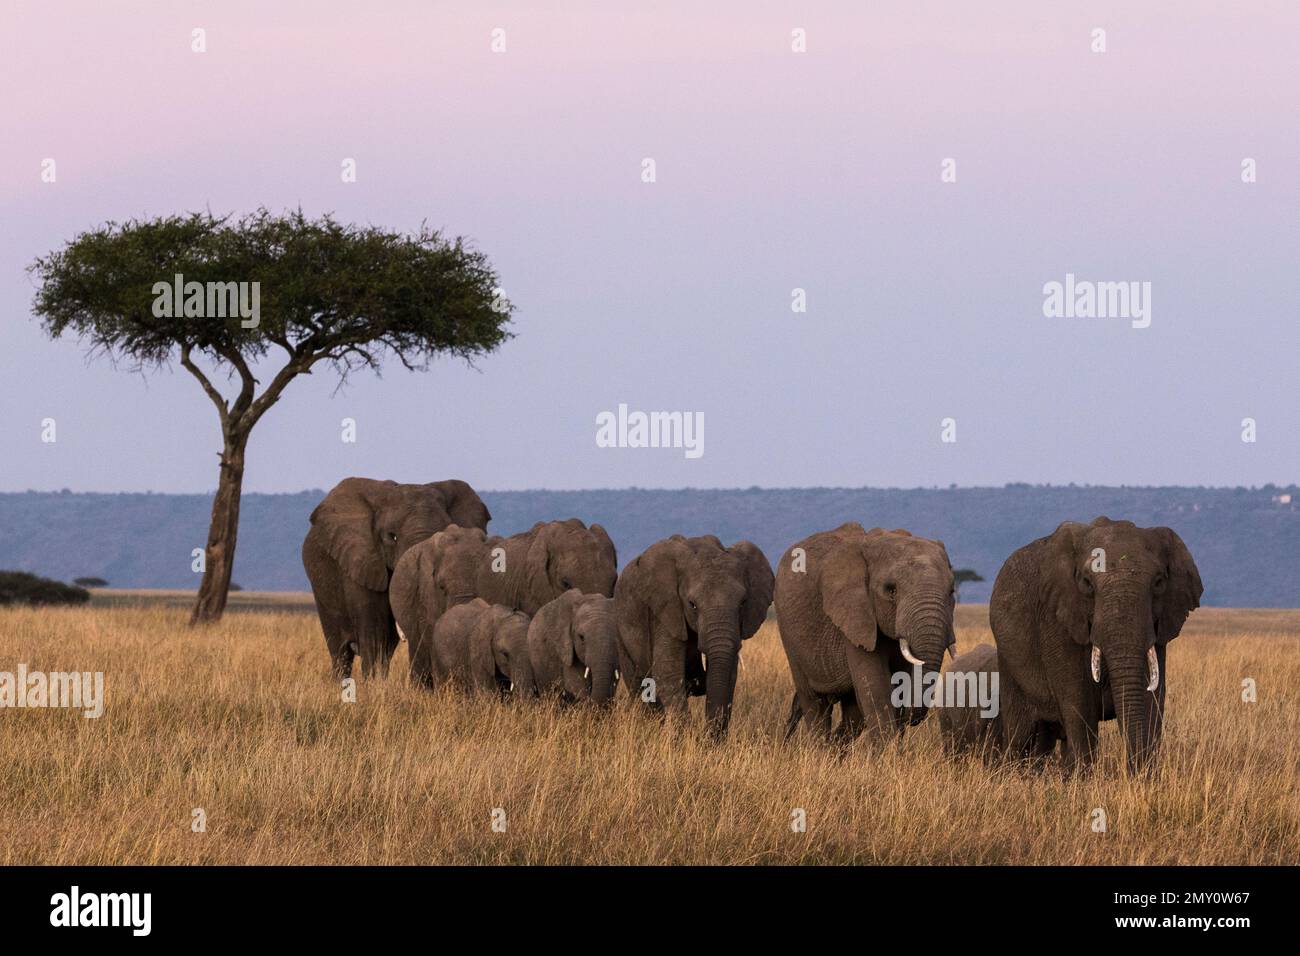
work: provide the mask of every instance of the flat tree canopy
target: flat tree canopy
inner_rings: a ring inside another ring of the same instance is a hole
[[[338,223],[330,215],[308,220],[300,210],[277,215],[261,209],[237,220],[201,213],[107,224],[79,236],[29,267],[40,282],[32,309],[51,338],[72,332],[93,351],[138,369],[167,366],[173,359],[193,375],[218,410],[223,438],[220,474],[194,621],[218,619],[224,609],[234,555],[246,444],[252,428],[294,378],[325,362],[343,380],[355,369],[377,369],[389,357],[411,370],[423,370],[434,355],[448,354],[469,360],[493,351],[511,336],[507,330],[512,310],[486,257],[459,238],[451,241],[424,227],[415,236]],[[222,369],[234,387],[230,396],[194,360],[200,356]],[[269,381],[261,382],[252,369],[277,356],[281,359]]]

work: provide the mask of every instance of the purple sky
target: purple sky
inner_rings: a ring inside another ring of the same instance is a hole
[[[337,396],[327,375],[297,382],[253,434],[246,491],[328,487],[349,473],[413,480],[460,476],[483,488],[998,484],[1015,482],[1239,485],[1296,481],[1300,470],[1300,126],[1299,7],[1294,2],[1044,3],[711,3],[512,3],[6,2],[0,63],[0,489],[202,491],[216,484],[217,421],[210,404],[183,369],[142,378],[87,359],[75,340],[47,341],[31,316],[30,260],[101,221],[201,209],[242,213],[262,204],[410,231],[422,222],[471,237],[494,261],[517,311],[514,340],[474,371],[447,360],[423,375],[361,376]],[[619,406],[704,413],[705,455],[691,461],[679,450],[597,448],[595,416]],[[1153,320],[1044,318],[1042,286],[1070,272],[1085,280],[1151,282]],[[357,420],[358,442],[340,442],[341,418]],[[791,313],[793,288],[807,289],[808,313]],[[1258,442],[1241,442],[1242,418],[1258,420]],[[957,159],[957,183],[939,181],[944,157]],[[343,158],[357,159],[358,182],[340,182]],[[806,29],[808,53],[790,52],[793,28]],[[957,442],[939,441],[943,418],[957,419]],[[1257,160],[1258,183],[1240,181],[1244,157]],[[206,29],[207,53],[191,53],[192,28]],[[57,420],[58,442],[39,441],[45,417]],[[657,161],[657,183],[641,182],[642,158]],[[1106,29],[1106,53],[1091,53],[1093,27]],[[494,27],[506,29],[506,53],[490,51]],[[43,159],[56,159],[57,182],[41,182]]]

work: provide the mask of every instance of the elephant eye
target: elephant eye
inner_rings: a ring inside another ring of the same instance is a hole
[[[571,582],[567,578],[563,578],[561,581],[562,587],[566,590],[570,589],[572,586]]]
[[[892,597],[897,593],[897,585],[893,582],[887,582],[884,587],[885,593]]]
[[[688,603],[689,608],[693,611],[697,610],[697,605],[692,599]]]
[[[1166,584],[1166,579],[1164,575],[1159,575],[1153,583],[1153,593],[1158,594],[1162,593],[1164,591]]]
[[[390,541],[396,542],[398,536],[395,532],[389,531],[386,534],[386,538]]]

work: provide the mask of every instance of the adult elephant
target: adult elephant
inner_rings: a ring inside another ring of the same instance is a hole
[[[1011,756],[1046,756],[1058,738],[1066,740],[1063,756],[1067,769],[1086,768],[1095,758],[1099,721],[1117,715],[1125,738],[1128,768],[1134,772],[1152,763],[1161,736],[1167,680],[1166,649],[1202,596],[1199,572],[1181,537],[1167,527],[1141,528],[1131,522],[1099,517],[1089,524],[1069,522],[1011,554],[996,578],[990,604],[990,621],[997,647],[1001,686],[1001,717],[1006,748]]]
[[[922,680],[941,669],[944,654],[955,646],[953,615],[955,601],[953,572],[943,542],[913,536],[905,530],[864,530],[859,523],[847,523],[835,529],[811,535],[788,549],[780,562],[775,589],[776,616],[796,690],[785,735],[789,739],[803,719],[824,737],[848,743],[866,729],[874,740],[884,739],[925,718],[925,706],[895,707],[891,699],[893,674],[922,672]],[[833,708],[841,706],[841,721],[832,734]]]
[[[450,608],[476,598],[533,616],[546,604],[573,587],[584,593],[612,596],[617,573],[616,547],[600,524],[587,525],[576,519],[537,523],[529,530],[509,537],[487,536],[480,529],[448,528],[404,554],[395,571],[389,600],[397,622],[409,644],[412,683],[428,687],[432,676],[429,640],[440,617]]]
[[[400,484],[389,480],[349,477],[337,484],[311,514],[311,526],[302,545],[302,559],[312,589],[335,676],[350,677],[355,655],[361,654],[363,676],[386,675],[398,639],[387,593],[394,568],[406,551],[452,523],[484,529],[492,516],[471,485],[455,479],[423,484]]]
[[[755,634],[764,621],[772,599],[773,573],[767,559],[753,543],[744,540],[725,548],[716,536],[687,537],[677,535],[652,545],[621,572],[614,592],[622,680],[635,698],[644,695],[646,678],[653,679],[653,701],[670,712],[685,714],[689,697],[704,693],[706,725],[714,739],[724,736],[728,727],[742,642]]]

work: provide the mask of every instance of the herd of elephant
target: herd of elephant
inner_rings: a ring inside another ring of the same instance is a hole
[[[549,696],[600,705],[611,701],[620,682],[632,698],[657,711],[684,714],[691,696],[705,696],[705,725],[714,739],[726,735],[743,643],[758,631],[773,604],[795,688],[785,737],[804,725],[842,746],[864,733],[876,740],[899,734],[925,717],[926,706],[895,706],[890,693],[897,674],[938,675],[949,653],[949,671],[998,674],[996,716],[981,716],[976,705],[938,708],[945,750],[1041,763],[1061,743],[1061,760],[1068,769],[1085,769],[1095,757],[1100,721],[1119,718],[1131,771],[1151,765],[1160,741],[1167,681],[1166,649],[1203,593],[1197,566],[1176,532],[1101,517],[1088,524],[1068,522],[1012,554],[997,576],[989,608],[994,642],[955,657],[954,574],[942,541],[850,523],[811,535],[787,549],[774,572],[765,555],[748,540],[726,546],[714,536],[671,536],[652,545],[619,572],[615,546],[602,526],[575,519],[545,522],[507,538],[487,534],[491,513],[471,486],[457,479],[416,485],[355,477],[342,480],[313,511],[302,554],[336,676],[348,678],[359,655],[363,676],[386,675],[399,642],[408,641],[411,681],[426,688],[449,682],[517,697]]]

